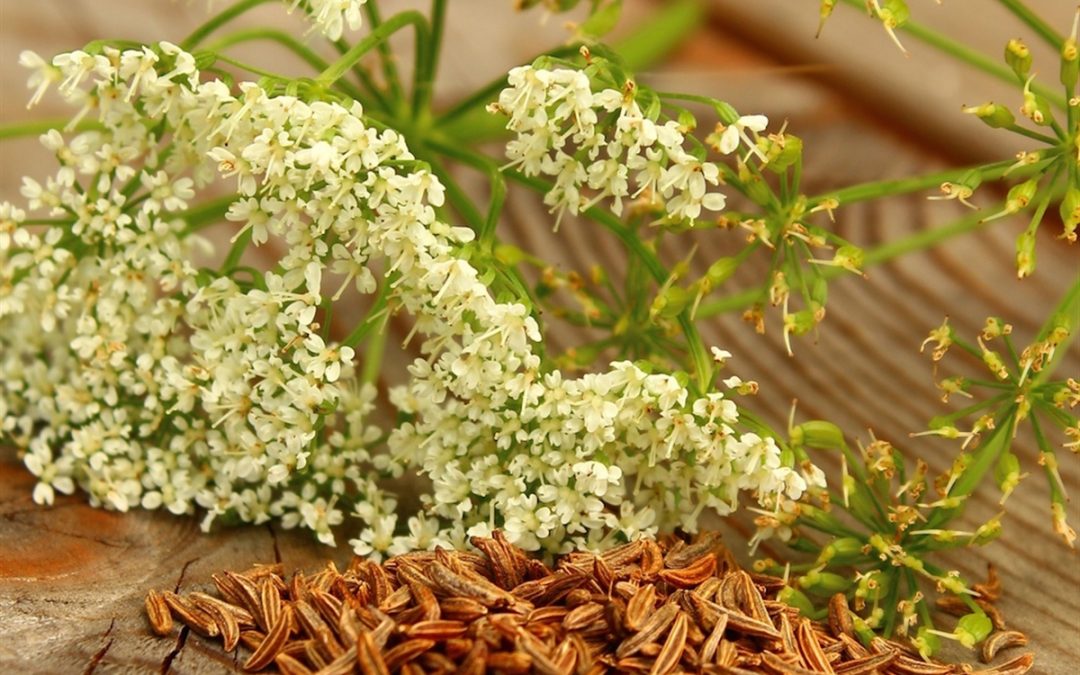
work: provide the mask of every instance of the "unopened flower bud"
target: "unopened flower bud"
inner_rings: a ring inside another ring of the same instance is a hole
[[[690,292],[679,286],[670,286],[659,293],[652,303],[649,312],[650,319],[655,319],[656,317],[673,318],[677,316],[687,307],[694,297]]]
[[[812,570],[799,578],[799,585],[804,589],[816,595],[830,597],[836,593],[846,591],[853,584],[848,577],[818,570]]]
[[[1080,225],[1080,189],[1075,186],[1070,186],[1066,192],[1061,202],[1059,211],[1063,225],[1063,230],[1062,237],[1071,242],[1075,241],[1077,237],[1076,232],[1078,225]]]
[[[939,637],[930,631],[930,626],[923,626],[918,629],[916,637],[912,640],[912,644],[918,651],[921,657],[928,659],[939,650],[941,645]]]
[[[817,563],[824,564],[828,563],[841,565],[850,563],[864,556],[863,549],[864,544],[863,540],[853,537],[844,537],[835,539],[823,547],[817,559]]]
[[[1078,50],[1077,37],[1077,19],[1080,19],[1080,11],[1078,11],[1073,26],[1072,34],[1065,39],[1062,45],[1061,54],[1060,81],[1067,88],[1071,89],[1076,86],[1080,72],[1080,50]]]
[[[800,160],[803,150],[803,141],[798,137],[792,134],[771,134],[761,140],[763,152],[767,159],[766,166],[775,172],[780,173]]]
[[[777,599],[786,604],[799,610],[802,615],[809,617],[815,616],[817,612],[811,600],[802,592],[792,586],[785,586],[777,595]]]
[[[704,276],[713,287],[719,286],[729,279],[738,267],[741,261],[734,257],[724,257],[717,260],[710,265]]]
[[[1016,244],[1016,258],[1017,274],[1018,278],[1023,278],[1031,275],[1036,268],[1035,237],[1035,230],[1029,229],[1023,232],[1018,238]]]
[[[1062,537],[1067,545],[1072,549],[1077,536],[1075,530],[1067,524],[1065,510],[1062,503],[1056,501],[1051,504],[1052,519],[1054,531]]]
[[[987,615],[980,611],[963,616],[957,624],[954,635],[960,644],[968,648],[972,648],[987,637],[993,631],[993,624]]]
[[[999,459],[995,469],[995,479],[999,488],[1002,492],[1002,496],[999,503],[1003,504],[1015,489],[1023,477],[1020,471],[1020,462],[1016,455],[1006,450]]]
[[[1015,122],[1015,117],[1009,108],[999,104],[990,102],[977,106],[972,106],[961,108],[964,113],[972,114],[981,119],[984,123],[993,128],[1002,128],[1012,126]]]
[[[1032,63],[1032,58],[1029,50],[1025,44],[1019,39],[1011,39],[1007,44],[1005,50],[1005,61],[1018,77],[1025,78],[1028,76]]]
[[[983,340],[988,340],[1012,333],[1012,326],[998,317],[987,317],[982,333]]]
[[[794,427],[791,432],[791,445],[796,446],[803,446],[824,449],[842,450],[846,446],[843,433],[838,426],[830,422],[819,420],[810,420]]]
[[[1025,83],[1023,94],[1023,103],[1020,108],[1020,112],[1034,123],[1038,125],[1047,126],[1053,124],[1053,114],[1051,106],[1047,99],[1031,90],[1031,84],[1034,79],[1034,74]]]

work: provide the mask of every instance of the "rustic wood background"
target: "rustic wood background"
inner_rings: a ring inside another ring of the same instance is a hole
[[[806,140],[808,192],[1003,156],[1024,146],[958,113],[959,105],[993,99],[1015,106],[1015,95],[991,80],[952,65],[908,37],[911,58],[901,56],[873,23],[848,8],[839,8],[819,41],[813,41],[817,2],[713,0],[698,32],[662,65],[644,76],[661,88],[701,91],[726,98],[742,111],[763,111]],[[0,671],[32,673],[234,672],[237,662],[217,647],[185,632],[166,640],[151,637],[141,613],[147,588],[190,590],[208,585],[211,572],[279,559],[289,568],[318,566],[327,557],[345,561],[348,551],[324,549],[305,538],[265,525],[200,535],[196,521],[154,513],[116,514],[88,508],[80,497],[63,498],[50,510],[31,503],[32,478],[8,451],[0,454]],[[705,328],[705,339],[735,353],[734,371],[763,383],[755,405],[772,424],[783,425],[793,398],[804,417],[826,417],[855,432],[870,429],[942,469],[952,461],[953,445],[907,437],[944,409],[932,384],[930,365],[917,346],[947,312],[958,331],[974,336],[987,315],[1001,315],[1013,323],[1021,340],[1030,337],[1078,268],[1077,250],[1047,236],[1039,245],[1039,273],[1022,283],[1015,280],[1011,250],[1021,222],[1001,222],[928,253],[915,254],[871,270],[867,280],[848,278],[833,285],[828,316],[816,339],[799,341],[795,360],[787,357],[777,336],[758,337],[735,316],[723,316]],[[1074,673],[1080,652],[1080,563],[1051,533],[1046,488],[1034,466],[1036,452],[1030,438],[1021,438],[1020,455],[1033,475],[1010,500],[1004,538],[985,549],[946,562],[977,578],[991,560],[1003,573],[1006,591],[1000,605],[1012,627],[1030,634],[1039,673]],[[206,15],[204,0],[131,2],[120,0],[0,0],[0,123],[64,112],[52,103],[31,114],[24,110],[24,75],[15,63],[19,50],[30,47],[45,55],[70,49],[102,36],[179,40]],[[538,24],[539,14],[514,15],[509,0],[477,0],[452,6],[441,101],[445,101],[563,38],[561,18]],[[870,245],[948,222],[963,210],[918,196],[841,209],[836,228],[858,244]],[[567,227],[553,236],[546,215],[526,199],[512,199],[504,229],[514,238],[582,269],[611,244],[590,229]],[[919,17],[995,54],[1021,28],[989,0],[913,5]],[[49,173],[50,161],[29,140],[0,145],[0,199],[16,199],[19,176]],[[1058,27],[1068,26],[1074,8],[1060,0],[1030,2]],[[998,496],[989,488],[974,497],[967,518],[975,524],[996,512]],[[1080,491],[1080,467],[1070,456],[1062,459],[1065,482],[1073,492]],[[722,235],[699,239],[701,261],[727,248]],[[294,21],[273,5],[260,8],[256,18],[288,27]],[[629,1],[629,24],[648,14],[648,1]],[[1071,350],[1064,372],[1080,375],[1080,349]],[[1035,68],[1056,73],[1056,63],[1037,51]],[[744,524],[724,523],[736,551]],[[1080,524],[1080,508],[1069,507],[1071,522]]]

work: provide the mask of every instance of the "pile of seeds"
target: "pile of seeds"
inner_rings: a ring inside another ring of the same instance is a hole
[[[173,630],[173,617],[204,638],[219,638],[228,652],[242,645],[251,651],[243,667],[252,672],[275,666],[281,673],[529,673],[552,675],[568,673],[802,673],[940,675],[971,670],[922,660],[905,645],[876,637],[866,646],[855,637],[846,601],[841,594],[831,600],[828,623],[813,622],[776,599],[784,580],[742,571],[714,534],[703,536],[693,543],[640,540],[600,554],[570,553],[553,570],[496,535],[471,541],[479,552],[416,552],[394,558],[382,565],[356,557],[343,573],[332,565],[309,577],[299,572],[286,582],[280,565],[258,566],[244,573],[224,572],[213,577],[220,598],[201,593],[150,592],[145,604],[153,632],[165,636]],[[1033,661],[1029,653],[982,673],[1000,675],[1026,673]]]

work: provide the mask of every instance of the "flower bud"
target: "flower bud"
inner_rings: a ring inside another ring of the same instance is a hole
[[[916,638],[912,639],[912,644],[918,651],[921,657],[928,659],[939,650],[941,645],[939,637],[930,631],[933,630],[928,626],[923,626],[918,629]]]
[[[780,135],[771,135],[763,140],[763,151],[767,159],[766,166],[778,174],[793,165],[801,158],[803,150],[803,141],[798,137],[792,134],[784,134]]]
[[[1034,123],[1038,125],[1047,126],[1053,124],[1053,112],[1049,101],[1044,97],[1032,91],[1030,86],[1034,78],[1034,74],[1026,81],[1023,92],[1023,103],[1020,108],[1020,112]]]
[[[796,426],[791,430],[791,445],[796,446],[804,446],[825,449],[841,450],[846,447],[843,433],[838,426],[830,422],[819,420],[812,420]]]
[[[1002,492],[1001,503],[1003,504],[1017,486],[1022,478],[1020,470],[1020,462],[1016,455],[1006,449],[999,459],[995,469],[995,479],[999,488]]]
[[[1018,238],[1016,244],[1016,256],[1017,274],[1018,278],[1023,278],[1031,275],[1036,268],[1035,237],[1035,231],[1031,229],[1027,229]]]
[[[1075,241],[1077,237],[1076,232],[1078,225],[1080,225],[1080,188],[1071,185],[1066,192],[1061,202],[1059,211],[1064,228],[1062,237],[1070,241]]]
[[[954,634],[960,644],[968,648],[972,648],[987,637],[993,631],[993,624],[987,615],[981,611],[962,616],[957,625]]]
[[[1015,124],[1015,118],[1012,112],[1007,107],[995,103],[989,102],[978,106],[973,106],[961,108],[964,113],[972,114],[981,119],[984,123],[993,128],[1001,128],[1008,127]]]
[[[664,290],[653,300],[649,312],[650,319],[654,319],[658,316],[665,318],[673,318],[677,316],[687,307],[694,297],[690,292],[679,286],[670,286]]]
[[[1010,214],[1015,213],[1027,207],[1031,200],[1034,196],[1038,186],[1038,178],[1034,178],[1014,186],[1010,189],[1007,195],[1005,207],[1005,211]]]
[[[711,264],[706,272],[705,277],[713,287],[719,286],[728,280],[738,267],[741,261],[734,257],[722,257]]]
[[[822,548],[817,560],[821,564],[829,563],[844,565],[864,557],[863,549],[864,543],[861,539],[853,537],[844,537],[835,539]]]
[[[852,583],[848,577],[818,570],[812,570],[800,578],[798,583],[804,589],[816,595],[824,597],[830,597],[837,593],[846,591],[851,587]]]
[[[785,586],[777,595],[777,599],[782,602],[799,610],[802,615],[809,617],[813,617],[818,613],[813,604],[807,596],[799,590],[791,586]]]
[[[504,243],[496,246],[494,250],[494,256],[499,262],[509,267],[515,267],[526,258],[525,252],[521,249],[513,245]]]
[[[1061,51],[1060,81],[1067,88],[1073,88],[1076,86],[1080,72],[1080,52],[1078,52],[1077,38],[1074,31],[1074,34],[1065,39],[1062,46]]]
[[[1029,72],[1032,64],[1032,58],[1029,50],[1025,44],[1019,39],[1011,39],[1007,44],[1005,50],[1005,61],[1014,72],[1021,78],[1027,78]]]

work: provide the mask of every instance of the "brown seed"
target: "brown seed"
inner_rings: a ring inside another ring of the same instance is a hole
[[[684,568],[694,563],[709,553],[716,554],[719,548],[720,534],[715,532],[706,532],[699,536],[696,541],[677,550],[673,549],[664,558],[664,564],[668,569]]]
[[[1034,662],[1034,655],[1031,653],[1026,653],[1008,662],[992,668],[978,671],[974,671],[973,675],[1022,675],[1030,670]]]
[[[432,640],[443,640],[463,636],[467,628],[463,622],[447,620],[435,620],[433,621],[423,621],[405,627],[404,634],[410,638]]]
[[[881,654],[874,654],[858,659],[852,660],[836,666],[835,671],[836,675],[868,675],[882,671],[898,657],[899,653],[894,651]]]
[[[829,674],[833,673],[833,669],[827,655],[823,652],[809,620],[801,619],[795,631],[795,635],[799,653],[804,663],[812,670]]]
[[[282,675],[312,675],[314,671],[310,669],[300,660],[294,657],[284,653],[279,653],[274,660],[275,664]]]
[[[688,619],[686,614],[680,611],[674,621],[662,648],[659,653],[650,671],[650,675],[663,675],[671,671],[677,666],[685,648],[688,630]]]
[[[658,576],[665,581],[680,588],[694,588],[715,574],[717,565],[716,554],[709,553],[683,568],[661,570]]]
[[[365,631],[360,634],[357,644],[357,665],[363,675],[389,675],[389,670],[374,641],[370,632]]]
[[[489,610],[484,605],[471,598],[453,597],[444,598],[439,601],[440,610],[442,618],[460,621],[470,623],[487,614]]]
[[[563,627],[569,631],[574,631],[581,630],[604,615],[604,606],[596,602],[589,602],[584,604],[577,606],[566,615],[562,623]]]
[[[1018,631],[998,631],[993,633],[982,642],[981,654],[981,658],[984,663],[988,663],[992,661],[1001,650],[1019,646],[1026,645],[1028,641],[1026,636],[1022,633]]]
[[[676,615],[680,613],[678,607],[673,603],[669,602],[663,606],[647,620],[636,634],[623,641],[616,649],[616,657],[621,660],[631,656],[646,644],[659,638],[668,628],[675,619]]]
[[[284,646],[291,630],[292,620],[292,608],[286,604],[282,609],[277,621],[267,633],[265,637],[243,666],[245,670],[250,671],[260,670],[271,663]]]
[[[168,635],[172,632],[173,626],[172,616],[169,607],[160,593],[150,589],[145,600],[145,610],[152,630],[156,635],[163,636]]]
[[[227,653],[236,649],[240,636],[240,626],[234,614],[224,609],[221,605],[225,603],[214,602],[199,598],[195,593],[191,595],[196,606],[213,619],[222,638],[223,647]]]
[[[521,652],[490,652],[487,658],[487,665],[490,670],[496,672],[501,672],[513,675],[528,673],[532,667],[532,659],[527,653]]]
[[[205,637],[216,637],[219,633],[216,623],[212,618],[189,601],[169,591],[165,591],[161,596],[170,609],[173,615],[192,630]]]
[[[404,664],[414,659],[435,646],[436,642],[428,639],[411,639],[400,643],[383,654],[384,661],[388,669],[392,672],[398,670]]]
[[[428,565],[425,570],[430,578],[438,588],[448,595],[465,597],[473,599],[488,607],[504,607],[510,605],[513,598],[506,592],[490,582],[483,582],[465,577],[452,571],[444,565],[436,561]]]
[[[630,631],[637,631],[650,614],[655,609],[656,587],[649,583],[639,588],[626,604],[625,626]]]
[[[909,675],[947,675],[954,670],[951,666],[930,662],[900,654],[897,657],[890,666],[890,670],[899,673],[903,673]],[[876,652],[879,653],[889,653],[890,650],[886,649]]]
[[[831,630],[834,636],[838,637],[842,634],[850,636],[854,636],[854,630],[846,597],[843,593],[837,593],[830,598],[828,606],[828,622]]]
[[[713,626],[709,635],[705,640],[701,647],[700,660],[703,665],[711,663],[715,661],[727,624],[728,615],[720,613],[717,621]]]
[[[770,652],[762,652],[760,656],[762,664],[766,668],[768,672],[776,673],[780,675],[819,675],[818,671],[813,670],[799,666],[797,663],[790,662],[779,656]]]
[[[478,640],[473,643],[465,654],[460,666],[457,671],[456,675],[483,675],[487,670],[489,666],[488,660],[489,654],[489,649],[486,642],[482,640]]]

